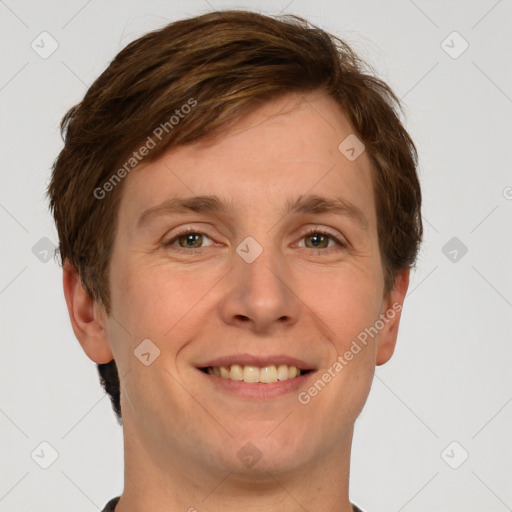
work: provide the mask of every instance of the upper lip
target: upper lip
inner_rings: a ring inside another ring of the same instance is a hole
[[[259,355],[246,354],[229,355],[210,360],[200,364],[196,367],[201,368],[228,366],[236,364],[243,366],[249,365],[250,366],[265,367],[273,365],[277,366],[281,365],[294,366],[303,370],[311,370],[315,369],[313,365],[300,359],[284,355],[267,355],[263,356]]]

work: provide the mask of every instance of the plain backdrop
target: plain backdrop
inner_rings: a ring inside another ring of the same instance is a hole
[[[220,1],[39,1],[0,0],[0,109],[2,149],[0,203],[1,249],[0,298],[1,315],[0,392],[0,512],[98,511],[123,489],[122,429],[115,420],[109,399],[100,387],[95,364],[85,356],[71,329],[62,290],[62,270],[52,255],[58,238],[44,195],[52,164],[62,147],[58,126],[66,110],[82,99],[88,87],[122,48],[143,34],[178,19],[224,8],[254,9],[265,14],[294,13],[345,39],[388,82],[405,104],[405,124],[419,150],[425,239],[405,304],[395,356],[387,365],[378,368],[368,403],[356,425],[352,460],[351,499],[366,511],[445,512],[500,512],[512,509],[512,271],[512,150],[512,73],[510,63],[512,36],[512,4],[510,0],[452,1],[281,1],[224,3]]]

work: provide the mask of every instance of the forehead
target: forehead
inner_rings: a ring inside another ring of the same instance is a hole
[[[341,196],[354,203],[372,218],[374,214],[370,160],[365,152],[352,161],[338,148],[349,136],[354,137],[352,126],[335,101],[324,93],[317,91],[312,93],[290,94],[268,102],[251,112],[241,117],[214,140],[206,140],[171,150],[158,160],[147,165],[142,164],[127,176],[120,207],[121,220],[135,226],[143,211],[173,197],[216,194],[227,199],[233,209],[251,208],[254,213],[267,205],[279,208],[301,196],[312,194],[323,196]]]

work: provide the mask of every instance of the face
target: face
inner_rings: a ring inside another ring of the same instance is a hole
[[[130,173],[124,184],[110,269],[112,315],[104,319],[105,332],[120,374],[124,435],[159,468],[179,467],[181,472],[205,470],[238,474],[307,470],[329,459],[349,453],[353,425],[367,398],[375,367],[392,355],[400,311],[392,304],[403,292],[385,297],[370,162],[365,151],[354,161],[337,148],[354,130],[333,99],[319,92],[289,95],[269,103],[237,121],[214,145],[201,143],[172,150],[159,160]],[[364,336],[378,322],[378,334]]]

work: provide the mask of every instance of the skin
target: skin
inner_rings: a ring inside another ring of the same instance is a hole
[[[368,396],[376,365],[385,364],[394,352],[400,316],[399,311],[307,405],[299,403],[296,392],[269,399],[249,399],[218,390],[195,366],[200,362],[232,354],[284,354],[307,361],[317,369],[317,375],[298,390],[307,390],[350,346],[355,338],[395,304],[402,305],[409,283],[409,270],[398,271],[393,290],[385,296],[370,164],[366,151],[350,162],[337,148],[354,129],[332,98],[318,91],[283,96],[238,119],[216,142],[173,149],[157,161],[135,170],[125,179],[110,269],[112,311],[109,317],[82,287],[75,269],[67,263],[64,268],[64,291],[74,332],[89,359],[102,364],[115,358],[120,373],[125,453],[125,487],[116,512],[199,510],[204,511],[351,511],[348,492],[350,453],[354,423]],[[143,211],[171,197],[215,194],[232,201],[232,209],[223,214],[189,212],[159,218],[139,229],[135,223]],[[369,224],[365,230],[350,217],[331,213],[282,215],[286,200],[310,193],[328,197],[342,197],[362,210]],[[164,246],[183,226],[205,235],[195,251],[175,245]],[[264,250],[254,262],[248,264],[235,250],[248,235],[254,238]],[[160,356],[146,367],[133,354],[143,339],[149,339],[160,349]],[[262,456],[256,464],[247,468],[236,455],[250,441]],[[328,229],[347,245],[343,247],[330,238],[319,247],[312,245],[314,228]]]

